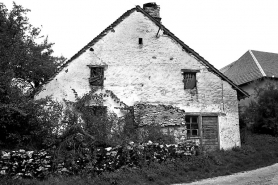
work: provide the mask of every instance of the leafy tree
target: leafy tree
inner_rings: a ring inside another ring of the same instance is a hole
[[[21,6],[14,3],[11,11],[8,11],[6,7],[3,3],[0,3],[0,62],[1,60],[0,66],[1,90],[2,94],[8,88],[2,85],[10,85],[13,79],[21,80],[21,84],[25,83],[34,90],[36,88],[54,74],[55,70],[65,59],[64,57],[56,57],[52,56],[53,52],[53,43],[48,43],[48,39],[41,36],[40,32],[41,32],[40,28],[34,27],[30,24],[27,16],[25,15],[31,10],[25,9]],[[41,43],[37,42],[43,39]],[[3,82],[2,79],[6,79]]]
[[[251,103],[243,115],[244,121],[251,122],[253,122],[253,130],[258,133],[269,134],[277,136],[278,134],[278,86],[277,82],[270,80],[272,81],[266,81],[265,85],[264,86],[255,88],[256,93],[256,97],[254,101],[251,102]]]
[[[48,98],[35,101],[30,100],[24,103],[17,105],[18,109],[7,107],[9,108],[0,108],[1,113],[0,116],[0,147],[9,148],[16,148],[20,147],[29,148],[46,148],[52,145],[56,142],[57,136],[57,131],[61,125],[60,119],[62,115],[63,106],[60,104],[54,101],[49,97]]]
[[[257,115],[256,121],[254,127],[255,131],[262,133],[265,133],[274,135],[278,135],[278,89],[274,89],[274,86],[271,86],[263,92],[259,97],[256,109]]]
[[[31,10],[25,9],[19,5],[13,3],[13,8],[9,12],[4,4],[0,2],[0,143],[8,146],[24,145],[33,141],[38,143],[44,136],[48,135],[47,127],[51,126],[55,121],[50,121],[48,115],[49,112],[44,112],[44,105],[49,105],[49,100],[39,101],[35,101],[31,98],[35,91],[40,85],[48,80],[55,72],[56,68],[66,59],[63,57],[54,57],[52,47],[54,43],[49,43],[47,39],[40,34],[41,30],[38,28],[31,25],[26,14]],[[29,94],[25,92],[28,88]]]

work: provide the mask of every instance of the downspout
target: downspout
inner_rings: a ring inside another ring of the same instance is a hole
[[[222,104],[223,108],[222,106],[223,112],[225,111],[224,108],[224,91],[223,84],[223,80],[221,79],[222,93]]]

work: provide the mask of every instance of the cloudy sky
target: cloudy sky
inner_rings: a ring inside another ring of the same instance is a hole
[[[161,8],[162,24],[183,41],[217,68],[219,69],[236,60],[245,53],[249,49],[254,50],[278,53],[278,0],[172,0],[158,0],[154,1],[140,0],[13,0],[18,4],[32,10],[28,14],[31,24],[37,27],[42,26],[42,33],[49,36],[49,41],[55,43],[54,47],[55,55],[62,55],[69,59],[96,36],[125,12],[137,5],[141,6],[145,3],[150,2],[156,2]],[[12,6],[12,0],[1,0],[10,9]]]

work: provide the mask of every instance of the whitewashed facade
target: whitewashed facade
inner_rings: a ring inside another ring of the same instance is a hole
[[[245,97],[247,94],[239,88],[195,52],[185,45],[159,22],[159,12],[156,17],[151,17],[148,13],[146,7],[143,9],[137,6],[124,14],[67,62],[53,78],[47,83],[42,88],[36,95],[35,99],[43,98],[50,95],[58,101],[63,101],[63,99],[75,101],[73,89],[80,95],[87,93],[92,89],[89,80],[92,74],[92,68],[97,67],[103,67],[103,84],[99,88],[98,92],[109,94],[113,93],[120,101],[129,106],[133,106],[139,104],[144,104],[143,112],[145,113],[145,125],[150,117],[156,121],[164,125],[166,130],[180,138],[189,138],[188,123],[197,121],[198,126],[197,131],[191,133],[190,138],[199,139],[202,145],[214,145],[218,148],[227,149],[236,146],[240,146],[240,142],[238,108],[238,95]],[[192,89],[185,89],[184,75],[184,71],[192,71],[196,76],[196,86]],[[104,104],[110,110],[122,116],[121,110],[114,108],[122,106],[120,102],[106,96]],[[167,108],[161,108],[162,105],[171,106],[171,113],[167,114]],[[154,6],[153,11],[159,11],[158,6]],[[215,131],[209,130],[211,123]],[[151,110],[148,114],[147,110]]]

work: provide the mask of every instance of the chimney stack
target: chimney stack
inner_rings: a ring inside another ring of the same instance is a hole
[[[154,18],[159,22],[161,21],[160,14],[160,6],[155,3],[156,2],[153,2],[149,3],[143,4],[143,10],[153,17]]]

